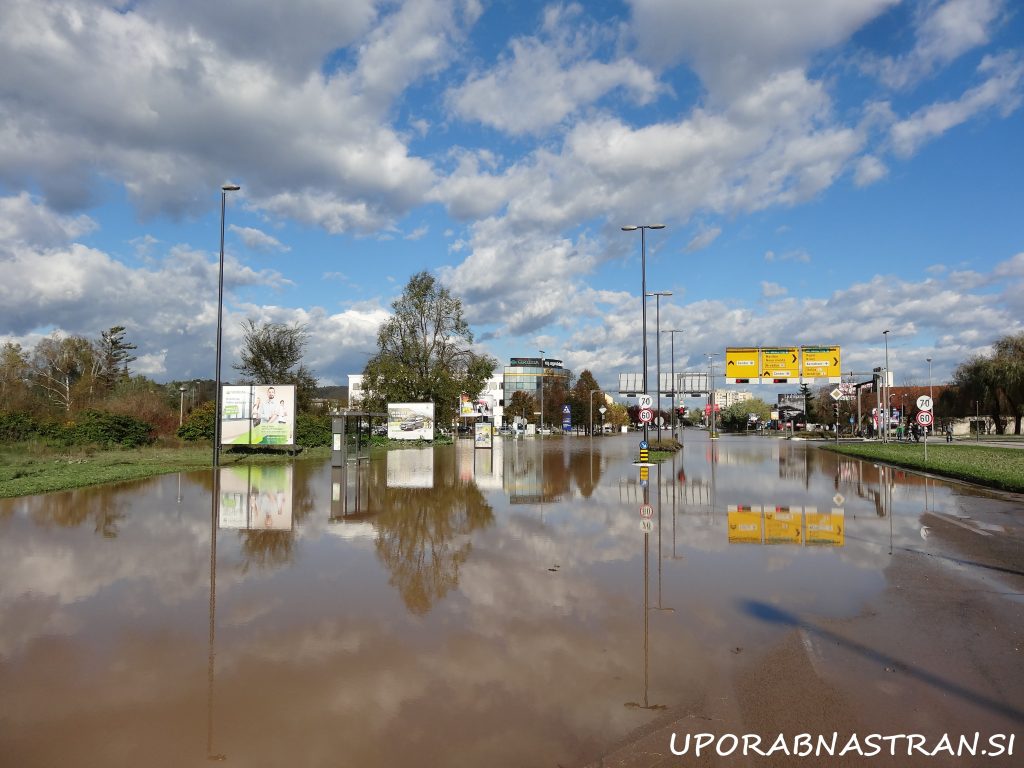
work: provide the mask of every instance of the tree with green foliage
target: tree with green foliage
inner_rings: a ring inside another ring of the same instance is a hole
[[[524,418],[528,421],[533,421],[533,415],[537,408],[537,404],[535,398],[527,392],[522,390],[516,390],[506,405],[504,411],[506,423],[514,417],[520,417]]]
[[[803,396],[805,405],[804,410],[806,423],[815,423],[819,421],[817,404],[815,400],[815,396],[808,384],[802,383],[799,387],[799,394]]]
[[[759,422],[768,422],[771,417],[771,407],[765,402],[757,398],[753,398],[741,402],[735,403],[720,411],[718,418],[722,429],[729,431],[746,431],[751,423],[750,415],[754,414]]]
[[[585,368],[579,375],[572,387],[569,400],[572,411],[574,425],[583,426],[589,433],[591,419],[596,428],[600,423],[599,407],[604,404],[604,394],[590,370]]]
[[[243,324],[243,345],[240,355],[240,363],[232,366],[245,377],[245,383],[259,385],[294,385],[296,389],[296,408],[301,411],[307,410],[317,385],[316,375],[302,362],[309,337],[308,327],[298,323],[291,325],[269,322],[259,324],[248,318]]]
[[[34,349],[31,360],[32,378],[49,399],[66,413],[70,413],[73,406],[80,406],[83,399],[88,399],[88,393],[91,383],[83,380],[92,369],[94,349],[88,340],[80,336],[62,336],[56,333],[39,341]]]
[[[412,276],[400,297],[392,303],[394,313],[381,327],[378,333],[378,351],[364,369],[365,408],[382,412],[388,402],[434,402],[437,424],[448,424],[456,417],[460,395],[464,393],[475,399],[497,366],[496,359],[472,350],[473,334],[464,318],[462,301],[439,283],[429,272],[423,271]]]
[[[99,340],[95,345],[93,360],[93,370],[94,376],[101,388],[107,392],[113,389],[118,381],[130,378],[128,364],[138,359],[130,353],[138,347],[129,343],[125,339],[125,326],[116,325],[107,330],[102,332]]]
[[[0,349],[0,411],[10,412],[28,410],[32,398],[30,389],[31,373],[30,359],[19,343],[6,342]]]

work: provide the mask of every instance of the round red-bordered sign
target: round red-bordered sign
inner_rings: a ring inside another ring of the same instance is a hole
[[[650,423],[653,419],[653,411],[649,409],[641,409],[638,416],[640,423]]]
[[[923,426],[927,426],[931,425],[933,421],[933,417],[931,412],[927,411],[919,411],[916,417],[917,423]]]

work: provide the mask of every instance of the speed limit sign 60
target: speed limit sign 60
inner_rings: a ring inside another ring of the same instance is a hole
[[[916,417],[916,422],[922,426],[927,426],[931,425],[933,420],[932,413],[928,411],[919,411]]]
[[[641,423],[649,423],[653,418],[653,413],[650,409],[644,408],[639,411],[638,418]]]

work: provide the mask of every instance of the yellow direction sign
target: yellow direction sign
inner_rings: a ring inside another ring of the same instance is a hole
[[[781,378],[796,378],[799,374],[799,363],[798,348],[794,347],[784,348],[761,348],[761,360],[762,378],[772,379]]]
[[[801,367],[800,376],[806,379],[834,378],[838,381],[841,376],[841,363],[840,346],[813,347],[806,346],[801,348]]]
[[[759,348],[726,348],[725,361],[725,377],[727,383],[737,383],[736,379],[756,379],[760,378],[759,359]]]

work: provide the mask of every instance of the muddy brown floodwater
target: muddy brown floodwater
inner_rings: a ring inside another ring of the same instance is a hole
[[[637,435],[498,440],[493,451],[475,450],[468,439],[451,446],[390,452],[342,470],[321,462],[222,470],[217,494],[209,471],[0,502],[0,767],[241,766],[512,768],[606,766],[1024,765],[1024,506],[1020,495],[1001,494],[827,453],[808,443],[727,436],[712,443],[702,431],[685,431],[685,450],[673,460],[646,470],[634,466]],[[837,742],[832,756],[819,740]]]

